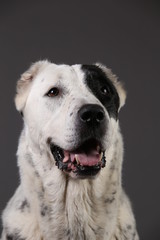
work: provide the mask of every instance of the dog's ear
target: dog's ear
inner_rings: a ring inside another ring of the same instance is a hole
[[[25,105],[30,88],[34,79],[38,73],[46,67],[49,62],[46,60],[44,61],[39,61],[31,65],[29,69],[20,76],[22,77],[18,80],[16,90],[15,103],[17,110],[21,112],[22,114]]]
[[[118,93],[120,100],[120,104],[119,111],[121,107],[125,104],[126,96],[127,95],[123,85],[122,82],[118,81],[118,80],[117,76],[112,73],[111,69],[110,69],[103,65],[99,63],[96,63],[97,66],[102,69],[102,70],[110,80],[111,80],[115,87]]]

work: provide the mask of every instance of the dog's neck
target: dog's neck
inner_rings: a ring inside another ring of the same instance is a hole
[[[61,236],[66,235],[66,230],[68,234],[75,234],[73,239],[81,239],[82,235],[83,234],[91,236],[98,233],[99,237],[104,235],[104,230],[107,235],[111,235],[112,229],[116,223],[116,217],[113,213],[117,207],[118,200],[121,189],[121,178],[120,171],[121,173],[122,153],[122,147],[119,143],[118,137],[113,144],[118,146],[112,146],[108,149],[106,158],[107,162],[106,166],[95,179],[87,179],[83,180],[73,179],[57,168],[50,155],[46,152],[38,151],[38,148],[35,153],[28,142],[26,142],[25,131],[21,137],[22,141],[18,153],[19,162],[21,177],[21,186],[25,196],[30,203],[32,210],[36,216],[40,226],[45,226],[47,225],[42,223],[48,221],[47,227],[53,230],[48,232],[47,229],[40,229],[44,232],[46,232],[46,239],[52,237],[47,235],[47,232],[56,236],[55,239],[61,239]],[[88,225],[87,233],[83,231],[85,225]],[[102,212],[102,208],[98,208],[103,204],[106,211]],[[108,229],[105,229],[106,221],[108,221]],[[99,213],[101,216],[100,220],[98,217]],[[112,150],[116,148],[116,152]],[[117,161],[117,157],[121,159]]]

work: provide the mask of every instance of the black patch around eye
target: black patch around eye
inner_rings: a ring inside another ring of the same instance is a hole
[[[99,100],[104,106],[108,112],[110,117],[112,117],[116,119],[117,121],[118,115],[119,101],[119,97],[117,92],[116,89],[111,81],[106,75],[101,68],[95,65],[82,65],[82,69],[85,73],[85,83],[86,83],[88,87],[92,92]]]

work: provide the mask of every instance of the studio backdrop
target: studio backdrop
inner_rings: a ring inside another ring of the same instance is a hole
[[[53,62],[70,64],[79,63],[89,63],[102,62],[114,71],[124,84],[127,91],[127,99],[126,104],[120,114],[120,123],[124,139],[125,152],[124,153],[123,176],[122,182],[124,187],[132,202],[137,224],[138,231],[142,240],[160,240],[160,225],[159,221],[160,211],[159,202],[160,204],[160,173],[159,175],[160,163],[159,151],[160,119],[159,95],[160,87],[160,75],[159,71],[160,67],[159,59],[160,53],[160,6],[159,1],[131,1],[123,0],[75,1],[71,0],[67,1],[52,0],[42,1],[4,1],[2,0],[0,4],[0,81],[1,85],[0,102],[0,155],[0,213],[3,210],[19,183],[19,175],[16,160],[16,155],[18,140],[23,123],[20,115],[15,109],[14,100],[16,81],[20,76],[29,66],[33,62],[38,60],[47,59]]]

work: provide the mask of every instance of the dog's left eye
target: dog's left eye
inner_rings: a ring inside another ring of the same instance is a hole
[[[59,89],[54,87],[55,88],[50,89],[46,95],[49,97],[54,97],[58,95],[59,93]]]
[[[107,86],[103,86],[100,90],[102,91],[100,92],[104,95],[106,95],[110,94],[110,90]]]

